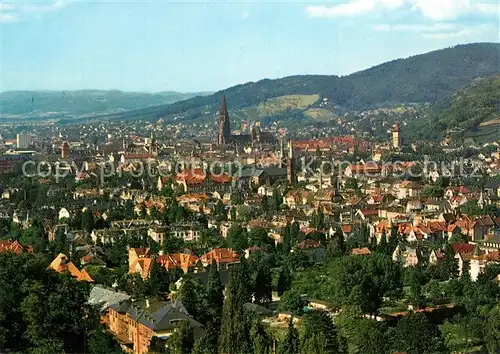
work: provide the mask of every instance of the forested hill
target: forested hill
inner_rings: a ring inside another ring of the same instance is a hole
[[[441,138],[446,135],[457,138],[470,138],[477,142],[490,141],[494,141],[500,139],[500,75],[494,75],[489,77],[476,79],[471,84],[464,88],[458,90],[452,95],[440,101],[430,108],[428,116],[424,119],[412,122],[414,125],[413,130],[421,132],[422,137],[434,136],[437,138]]]
[[[226,89],[225,92],[230,110],[239,109],[257,105],[270,98],[294,94],[318,94],[323,98],[327,98],[333,104],[349,110],[362,110],[382,106],[403,103],[433,103],[470,83],[474,78],[493,75],[500,73],[500,43],[477,43],[461,45],[403,59],[398,59],[346,76],[307,75],[293,76],[272,80],[268,79],[239,85]],[[151,119],[181,114],[195,118],[207,112],[215,113],[220,103],[220,91],[212,95],[196,97],[169,105],[154,107],[124,115],[117,116],[118,119]]]

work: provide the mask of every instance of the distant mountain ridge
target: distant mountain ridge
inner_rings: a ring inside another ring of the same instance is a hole
[[[285,120],[302,121],[309,119],[325,120],[334,118],[347,112],[357,112],[380,107],[389,107],[401,104],[433,104],[449,96],[455,91],[468,85],[477,78],[500,74],[500,43],[473,43],[447,48],[392,61],[346,76],[322,75],[301,75],[285,77],[280,79],[267,79],[237,85],[224,90],[231,120],[251,120],[268,122]],[[58,106],[60,111],[66,110],[60,118],[75,117],[77,102],[88,109],[79,109],[81,121],[90,119],[129,120],[157,120],[161,118],[167,121],[213,121],[220,104],[221,91],[210,94],[183,94],[168,92],[151,94],[88,90],[89,94],[78,99],[67,93],[57,93],[59,98],[45,98],[48,94],[40,93],[40,97],[34,97],[33,101],[48,111],[54,111],[53,106]],[[0,113],[22,111],[37,114],[30,105],[32,100],[29,94],[22,97],[22,104],[16,104],[14,99],[7,100],[4,96],[8,93],[1,93],[0,98]],[[60,104],[51,106],[51,100]],[[77,121],[72,119],[65,122]]]
[[[0,93],[0,113],[3,117],[8,116],[57,116],[58,114],[62,116],[78,116],[88,114],[105,114],[173,103],[180,100],[184,100],[199,95],[208,94],[206,93],[183,93],[172,91],[167,91],[155,93],[131,92],[127,92],[116,90],[97,90],[90,89],[86,90],[75,90],[53,91],[49,90],[29,91],[8,91]]]
[[[347,76],[313,75],[291,76],[279,79],[268,79],[237,85],[224,90],[230,113],[261,105],[271,98],[293,95],[319,95],[322,99],[326,98],[331,106],[346,110],[357,111],[399,104],[420,103],[434,103],[470,83],[475,79],[500,73],[500,43],[473,43],[439,50],[402,59],[397,59]],[[152,120],[157,119],[182,118],[191,120],[206,119],[219,109],[221,90],[211,95],[196,97],[170,104],[110,116],[111,119],[141,119]],[[308,108],[315,109],[319,107],[314,105]],[[300,113],[290,110],[292,115]],[[263,119],[259,116],[254,119]]]

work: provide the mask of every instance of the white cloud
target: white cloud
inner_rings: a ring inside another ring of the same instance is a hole
[[[362,15],[371,12],[377,8],[394,9],[400,7],[404,4],[404,0],[351,0],[351,1],[328,7],[329,6],[307,6],[306,12],[313,17],[345,17]]]
[[[19,18],[17,14],[13,12],[6,12],[0,11],[0,24],[18,22]]]
[[[472,13],[487,14],[495,14],[500,15],[500,3],[481,3],[469,0],[414,0],[414,4],[413,9],[421,11],[424,16],[436,20],[456,19],[461,16]]]
[[[19,19],[18,15],[15,11],[14,13],[15,8],[14,5],[5,3],[0,3],[0,24],[17,22]]]
[[[55,12],[67,6],[70,0],[54,0],[56,1],[42,3],[40,2],[27,2],[5,3],[0,3],[0,23],[10,23],[17,22],[27,17],[35,15],[35,17],[41,17],[49,13]]]
[[[473,0],[371,0],[352,0],[331,6],[308,6],[306,9],[307,14],[312,17],[348,17],[364,15],[377,10],[393,10],[406,9],[420,12],[423,16],[437,21],[454,19],[467,14],[495,14],[500,16],[500,3],[495,1],[490,3],[480,2]]]
[[[464,26],[453,31],[447,31],[440,33],[423,33],[422,36],[426,38],[433,39],[439,39],[437,40],[444,39],[455,38],[466,39],[470,37],[475,37],[495,29],[491,25],[484,24],[484,25],[464,27]]]
[[[251,14],[247,11],[243,11],[241,14],[241,18],[243,19],[247,19],[250,15]]]
[[[454,23],[447,23],[437,22],[439,23],[427,24],[378,24],[373,27],[374,30],[384,32],[414,32],[420,34],[422,37],[430,39],[440,39],[457,38],[466,39],[470,37],[481,35],[490,31],[495,31],[495,27],[487,24],[473,26]]]
[[[454,30],[456,27],[456,25],[449,23],[435,23],[431,24],[379,24],[374,26],[374,30],[384,32],[400,31],[415,32],[440,32]]]
[[[32,12],[42,14],[44,14],[56,11],[61,9],[67,6],[69,2],[70,1],[61,0],[57,0],[47,4],[35,3],[29,3],[25,4],[20,8],[23,10],[28,12]]]
[[[15,9],[14,5],[12,4],[4,3],[0,2],[0,12],[9,11],[11,11]]]

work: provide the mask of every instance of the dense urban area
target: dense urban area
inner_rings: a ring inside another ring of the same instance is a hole
[[[464,353],[500,353],[500,147],[499,142],[500,82],[498,65],[491,75],[477,75],[463,85],[428,103],[344,109],[337,107],[325,90],[316,95],[305,92],[273,92],[276,98],[262,97],[240,88],[179,98],[162,116],[156,107],[95,118],[90,112],[62,120],[49,113],[44,117],[2,112],[0,168],[0,353],[164,353],[181,354]],[[28,107],[38,107],[41,95],[29,94],[22,103]]]

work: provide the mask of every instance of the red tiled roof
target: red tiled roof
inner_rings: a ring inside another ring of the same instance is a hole
[[[365,210],[360,210],[361,213],[365,216],[378,216],[378,210],[374,209],[373,210],[369,209]]]
[[[233,263],[239,261],[239,255],[229,248],[215,248],[200,257],[203,263],[207,264],[211,264],[214,259],[217,264],[224,263]]]
[[[33,254],[33,250],[32,246],[24,246],[20,244],[17,240],[0,240],[0,252],[5,251],[10,251],[18,255],[22,252],[25,251]]]
[[[196,255],[190,254],[178,253],[173,254],[169,254],[158,256],[156,260],[168,270],[179,268],[183,270],[186,273],[190,268],[195,266],[199,259]]]
[[[352,226],[350,225],[342,225],[342,231],[345,233],[351,233],[352,231]]]
[[[351,255],[370,255],[371,253],[371,252],[368,248],[364,247],[365,248],[355,248],[351,250]]]
[[[452,244],[452,247],[456,255],[458,253],[462,254],[466,254],[471,253],[474,251],[474,247],[476,247],[472,244],[464,243],[456,243]]]

